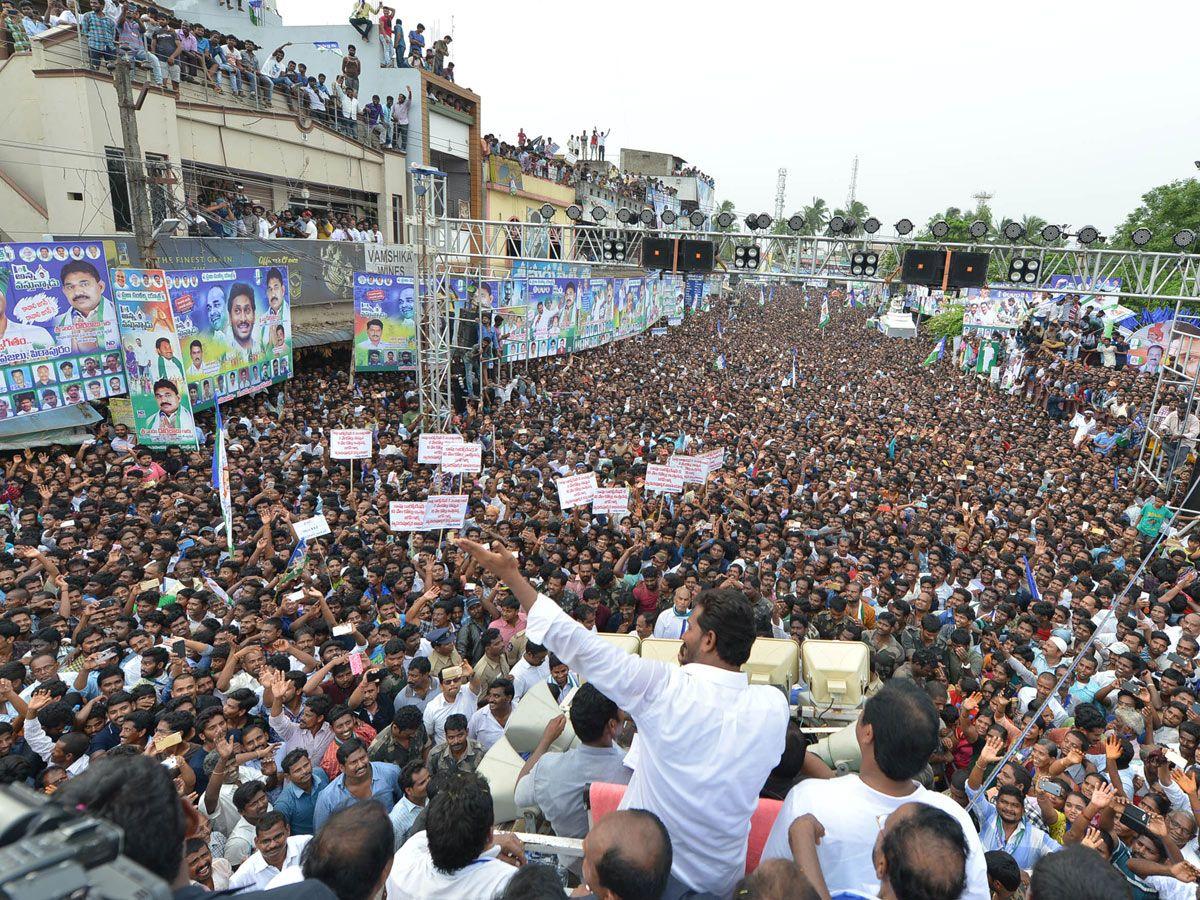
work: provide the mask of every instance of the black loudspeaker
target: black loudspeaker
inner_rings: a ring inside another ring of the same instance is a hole
[[[989,252],[968,252],[955,250],[951,253],[948,286],[960,288],[976,288],[983,287],[987,282]]]
[[[642,242],[642,264],[645,269],[672,270],[674,266],[675,241],[670,239],[645,237]]]
[[[931,287],[941,287],[943,281],[946,255],[944,251],[913,249],[906,252],[903,259],[901,279],[904,284],[921,285]]]
[[[680,244],[678,263],[678,271],[685,273],[708,273],[714,271],[715,249],[713,241],[692,239],[681,239]]]

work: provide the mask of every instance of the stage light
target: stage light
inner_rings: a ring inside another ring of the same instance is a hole
[[[983,220],[975,220],[969,227],[969,234],[976,239],[981,239],[988,233],[988,226]]]
[[[1151,240],[1153,236],[1151,231],[1145,227],[1140,227],[1135,229],[1131,236],[1132,242],[1138,246],[1143,246]]]
[[[1048,242],[1053,242],[1059,240],[1062,235],[1062,229],[1056,225],[1049,224],[1042,228],[1040,235],[1043,241]]]
[[[645,208],[640,211],[639,216],[641,223],[647,226],[650,226],[654,224],[656,217],[654,211],[649,208]]]
[[[773,223],[773,219],[769,214],[764,213],[758,215],[758,227],[763,230],[769,229]]]
[[[540,208],[541,218],[546,222],[551,222],[554,216],[555,209],[551,204],[547,203]]]
[[[803,230],[805,223],[804,218],[798,214],[791,216],[788,220],[788,227],[791,231],[796,232]]]
[[[1004,237],[1010,241],[1015,242],[1021,239],[1025,234],[1025,228],[1020,222],[1010,221],[1004,225],[1003,230]]]
[[[872,277],[876,274],[878,262],[878,255],[870,251],[859,251],[852,254],[851,259],[851,274],[863,277]]]
[[[542,219],[540,214],[537,210],[533,210],[529,212],[529,217],[528,221],[532,224],[537,224],[541,223]]]
[[[760,262],[760,252],[758,247],[754,245],[736,247],[734,253],[734,262],[735,268],[744,269],[758,269]]]
[[[602,207],[597,205],[592,208],[591,213],[592,218],[597,222],[603,221],[606,216],[606,210]]]
[[[569,220],[573,221],[579,221],[583,215],[583,210],[578,204],[572,204],[566,208],[566,214]]]
[[[1035,258],[1014,257],[1009,261],[1008,282],[1016,284],[1032,284],[1036,283],[1040,269],[1040,261]]]
[[[720,228],[727,228],[731,226],[734,220],[733,215],[727,212],[723,212],[717,215],[717,223]]]
[[[1086,246],[1095,242],[1100,236],[1098,230],[1094,227],[1089,225],[1081,228],[1077,235],[1077,239],[1079,243]]]
[[[759,226],[759,222],[758,215],[753,213],[748,215],[744,221],[747,226],[750,230],[756,230]]]
[[[603,256],[606,261],[621,262],[625,261],[626,255],[626,246],[624,240],[605,240],[602,244],[602,252]]]
[[[931,229],[932,235],[937,238],[944,238],[949,232],[949,224],[943,220],[938,220],[933,225]]]
[[[869,217],[863,224],[864,231],[869,234],[873,234],[877,232],[881,226],[880,221],[874,217]]]
[[[851,235],[859,226],[859,224],[855,218],[851,217],[847,217],[843,223],[842,232],[847,235]]]
[[[1185,228],[1176,233],[1173,238],[1174,244],[1181,249],[1185,248],[1195,242],[1196,238],[1195,232],[1190,229]]]
[[[664,225],[671,225],[675,224],[677,217],[674,211],[670,209],[664,209],[660,217],[661,220]]]
[[[906,218],[902,218],[894,226],[898,234],[902,236],[906,236],[912,232],[914,227],[912,221]]]
[[[702,211],[697,209],[692,211],[689,215],[688,218],[690,222],[694,227],[698,228],[704,225],[706,217]]]
[[[829,231],[835,234],[840,234],[843,230],[846,222],[845,218],[839,215],[835,215],[830,220],[828,224]]]
[[[623,224],[628,224],[633,219],[633,215],[629,209],[625,208],[620,208],[617,213],[618,221]]]

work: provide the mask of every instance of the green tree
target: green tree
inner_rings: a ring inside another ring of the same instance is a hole
[[[845,218],[853,218],[856,223],[856,227],[852,233],[859,234],[863,233],[862,224],[870,215],[867,206],[861,201],[856,199],[850,204],[848,208],[838,208],[834,210],[833,215]]]
[[[829,207],[822,198],[814,197],[811,203],[803,207],[800,213],[804,219],[807,230],[811,233],[818,233],[824,230],[827,221],[829,217]]]
[[[1129,214],[1113,236],[1110,245],[1119,248],[1174,253],[1191,250],[1174,245],[1174,236],[1184,228],[1200,235],[1200,180],[1192,179],[1178,180],[1154,188],[1142,196],[1140,205]],[[1134,244],[1131,236],[1135,230],[1143,227],[1149,229],[1152,234],[1150,241],[1140,247]]]
[[[739,226],[737,220],[737,216],[735,204],[730,199],[722,200],[713,216],[713,226],[714,230],[728,232],[737,230]],[[729,213],[733,220],[729,226],[723,227],[715,223],[716,217],[723,213]]]

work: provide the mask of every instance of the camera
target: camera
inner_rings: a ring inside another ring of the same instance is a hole
[[[47,801],[46,797],[23,785],[16,784],[0,788],[0,896],[13,900],[50,900],[54,898],[135,898],[139,900],[171,900],[172,892],[165,882],[122,854],[123,832],[119,827],[101,819],[74,813]]]

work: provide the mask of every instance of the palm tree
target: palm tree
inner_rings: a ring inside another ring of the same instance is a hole
[[[804,220],[807,227],[810,231],[817,232],[823,230],[828,216],[828,207],[825,201],[818,197],[814,197],[811,204],[804,206],[800,213]]]
[[[869,211],[865,204],[856,199],[852,201],[848,209],[839,208],[834,210],[833,216],[841,216],[844,218],[851,218],[857,223],[853,233],[860,233],[862,230],[862,225],[865,219],[869,217]]]
[[[1023,240],[1036,239],[1040,239],[1040,234],[1043,228],[1048,224],[1046,220],[1039,216],[1035,215],[1025,215],[1019,220],[1024,229],[1025,237]]]

